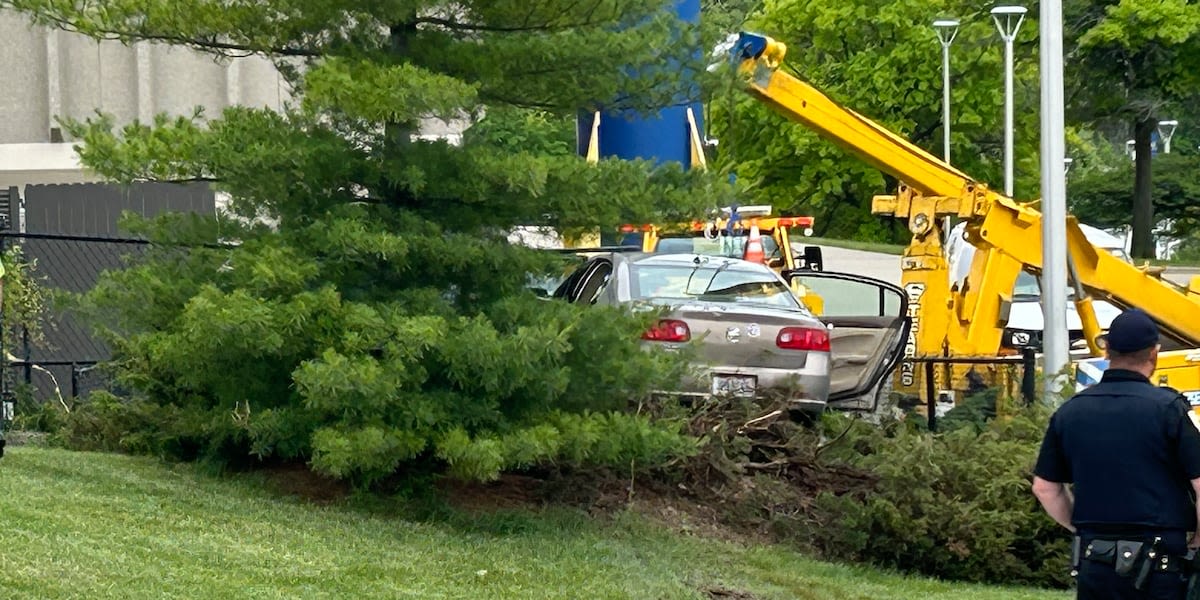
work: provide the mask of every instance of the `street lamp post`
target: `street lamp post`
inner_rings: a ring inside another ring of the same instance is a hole
[[[960,21],[952,19],[940,19],[933,22],[933,26],[935,30],[942,47],[943,99],[943,154],[945,163],[950,164],[950,106],[951,102],[950,89],[950,46],[957,34]],[[951,217],[945,216],[943,222],[943,229],[944,241],[948,241],[951,227]]]
[[[1167,120],[1158,122],[1158,131],[1160,136],[1163,141],[1163,147],[1165,155],[1170,153],[1170,142],[1178,124],[1178,120]]]
[[[1067,384],[1062,377],[1069,362],[1069,343],[1066,319],[1067,305],[1068,256],[1066,245],[1066,213],[1064,159],[1066,155],[1064,112],[1062,0],[1043,0],[1039,2],[1041,105],[1041,142],[1040,147],[1043,242],[1042,294],[1044,323],[1043,348],[1044,392],[1057,404],[1062,401],[1055,395]]]
[[[1012,197],[1013,191],[1013,44],[1027,9],[1020,6],[999,6],[992,9],[991,13],[1001,36],[1005,43],[1005,192],[1007,196]]]

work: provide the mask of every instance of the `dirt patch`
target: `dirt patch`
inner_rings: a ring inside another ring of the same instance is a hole
[[[559,506],[581,509],[597,520],[610,519],[623,512],[632,512],[677,533],[744,544],[765,542],[767,538],[762,532],[726,522],[723,507],[690,494],[687,489],[669,485],[651,478],[640,478],[634,481],[631,494],[629,481],[603,471],[571,474],[505,475],[496,481],[488,483],[467,483],[447,479],[440,482],[438,488],[450,507],[472,514],[487,514],[495,511]]]
[[[752,527],[740,527],[730,523],[726,513],[726,507],[702,501],[694,497],[650,493],[638,495],[628,506],[629,509],[677,533],[705,538],[732,542],[744,545],[754,545],[770,542],[769,537],[763,529]]]
[[[345,499],[352,492],[349,484],[313,472],[307,464],[299,462],[266,466],[259,472],[265,477],[267,488],[279,494],[295,496],[315,504],[332,504]]]
[[[12,430],[3,433],[3,437],[9,446],[20,446],[24,445],[33,446],[47,446],[48,434],[41,432],[16,430]]]
[[[484,513],[496,511],[533,507],[544,503],[544,495],[545,481],[529,475],[505,474],[495,481],[486,483],[463,482],[447,478],[439,481],[437,485],[439,490],[445,497],[450,506],[469,513]]]
[[[716,600],[755,600],[756,596],[747,592],[717,586],[701,590],[710,598]]]

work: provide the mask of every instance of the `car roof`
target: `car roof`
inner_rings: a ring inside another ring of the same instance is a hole
[[[692,267],[697,265],[714,268],[724,266],[728,269],[754,271],[770,270],[765,265],[736,258],[701,254],[680,253],[676,254],[652,254],[643,253],[635,255],[626,255],[626,259],[630,262],[637,265],[658,266],[671,266]]]

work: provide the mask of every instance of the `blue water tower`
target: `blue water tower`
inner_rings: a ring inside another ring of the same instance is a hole
[[[642,115],[633,110],[601,110],[597,112],[581,112],[577,119],[577,154],[588,157],[594,130],[598,158],[651,159],[657,166],[672,161],[681,164],[685,170],[693,167],[693,152],[702,157],[703,123],[699,84],[693,73],[683,72],[679,80],[674,102],[652,113]],[[700,0],[675,0],[673,7],[674,13],[683,22],[699,24],[701,8]],[[601,231],[602,244],[624,243],[628,240],[616,239],[617,234]],[[636,234],[621,236],[630,240],[641,237]],[[695,48],[696,57],[701,52],[700,48]]]

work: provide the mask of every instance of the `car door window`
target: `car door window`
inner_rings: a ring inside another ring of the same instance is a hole
[[[799,281],[809,293],[813,293],[820,297],[823,303],[822,317],[894,317],[901,316],[904,309],[904,298],[898,289],[881,286],[870,280],[864,279],[811,275],[795,275],[792,281]]]
[[[831,407],[856,410],[873,410],[878,402],[880,385],[889,372],[893,371],[903,356],[912,325],[908,312],[908,297],[900,287],[873,279],[841,273],[819,272],[792,273],[789,278],[793,283],[803,285],[806,293],[819,295],[823,310],[819,317],[830,329],[831,350],[829,403]]]

